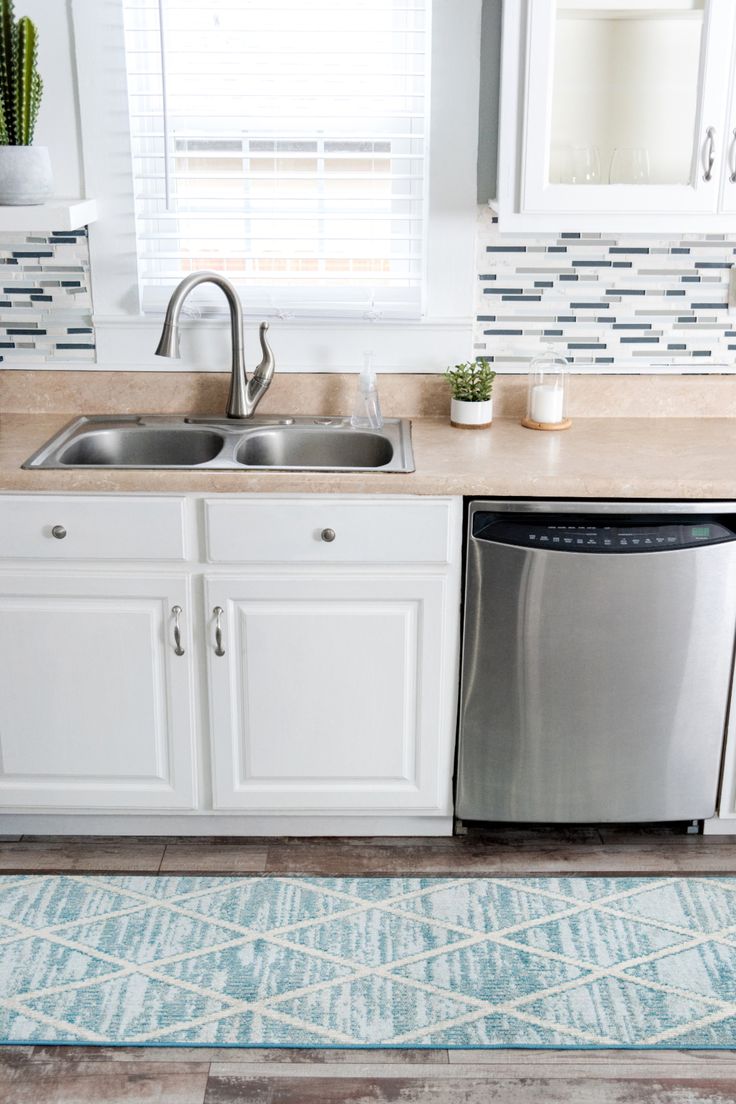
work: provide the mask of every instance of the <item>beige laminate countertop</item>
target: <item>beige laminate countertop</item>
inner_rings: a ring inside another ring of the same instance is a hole
[[[491,430],[470,431],[452,428],[446,418],[418,418],[411,420],[416,472],[408,474],[370,473],[161,470],[21,470],[21,464],[75,414],[0,414],[0,492],[72,492],[343,493],[610,498],[736,499],[736,418],[577,418],[569,431],[557,433],[529,431],[511,419],[496,419]]]

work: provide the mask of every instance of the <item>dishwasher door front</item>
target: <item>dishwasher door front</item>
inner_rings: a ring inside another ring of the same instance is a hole
[[[589,505],[584,515],[512,514],[494,511],[493,503],[473,503],[470,507],[456,811],[461,819],[518,822],[577,823],[685,820],[711,817],[715,808],[730,688],[736,626],[736,541],[730,519],[703,512],[695,517],[598,516]]]

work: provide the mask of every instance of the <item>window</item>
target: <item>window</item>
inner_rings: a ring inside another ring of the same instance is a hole
[[[385,319],[419,317],[422,312],[426,222],[429,42],[429,0],[123,0],[140,283],[144,308],[159,309],[177,280],[204,267],[224,273],[245,290],[248,305],[264,312]]]

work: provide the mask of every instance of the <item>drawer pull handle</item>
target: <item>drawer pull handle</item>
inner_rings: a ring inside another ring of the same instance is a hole
[[[321,537],[322,541],[329,543],[333,542],[336,537],[336,533],[334,529],[330,528],[324,528],[321,532]]]
[[[215,621],[215,655],[220,657],[225,655],[225,650],[223,646],[223,634],[221,620],[224,611],[221,606],[216,606],[213,610]]]
[[[174,653],[178,656],[184,656],[185,650],[181,644],[181,640],[180,617],[182,613],[182,607],[178,605],[174,605],[171,612],[174,619],[173,633],[174,639]]]
[[[53,537],[59,540],[64,539],[67,535],[67,531],[65,527],[61,525],[54,525],[51,530],[51,533]]]

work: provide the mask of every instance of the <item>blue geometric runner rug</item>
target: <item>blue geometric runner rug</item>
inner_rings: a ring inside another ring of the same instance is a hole
[[[172,1046],[375,1047],[736,1048],[736,878],[511,878],[126,877],[24,875],[0,877],[0,1042]]]

